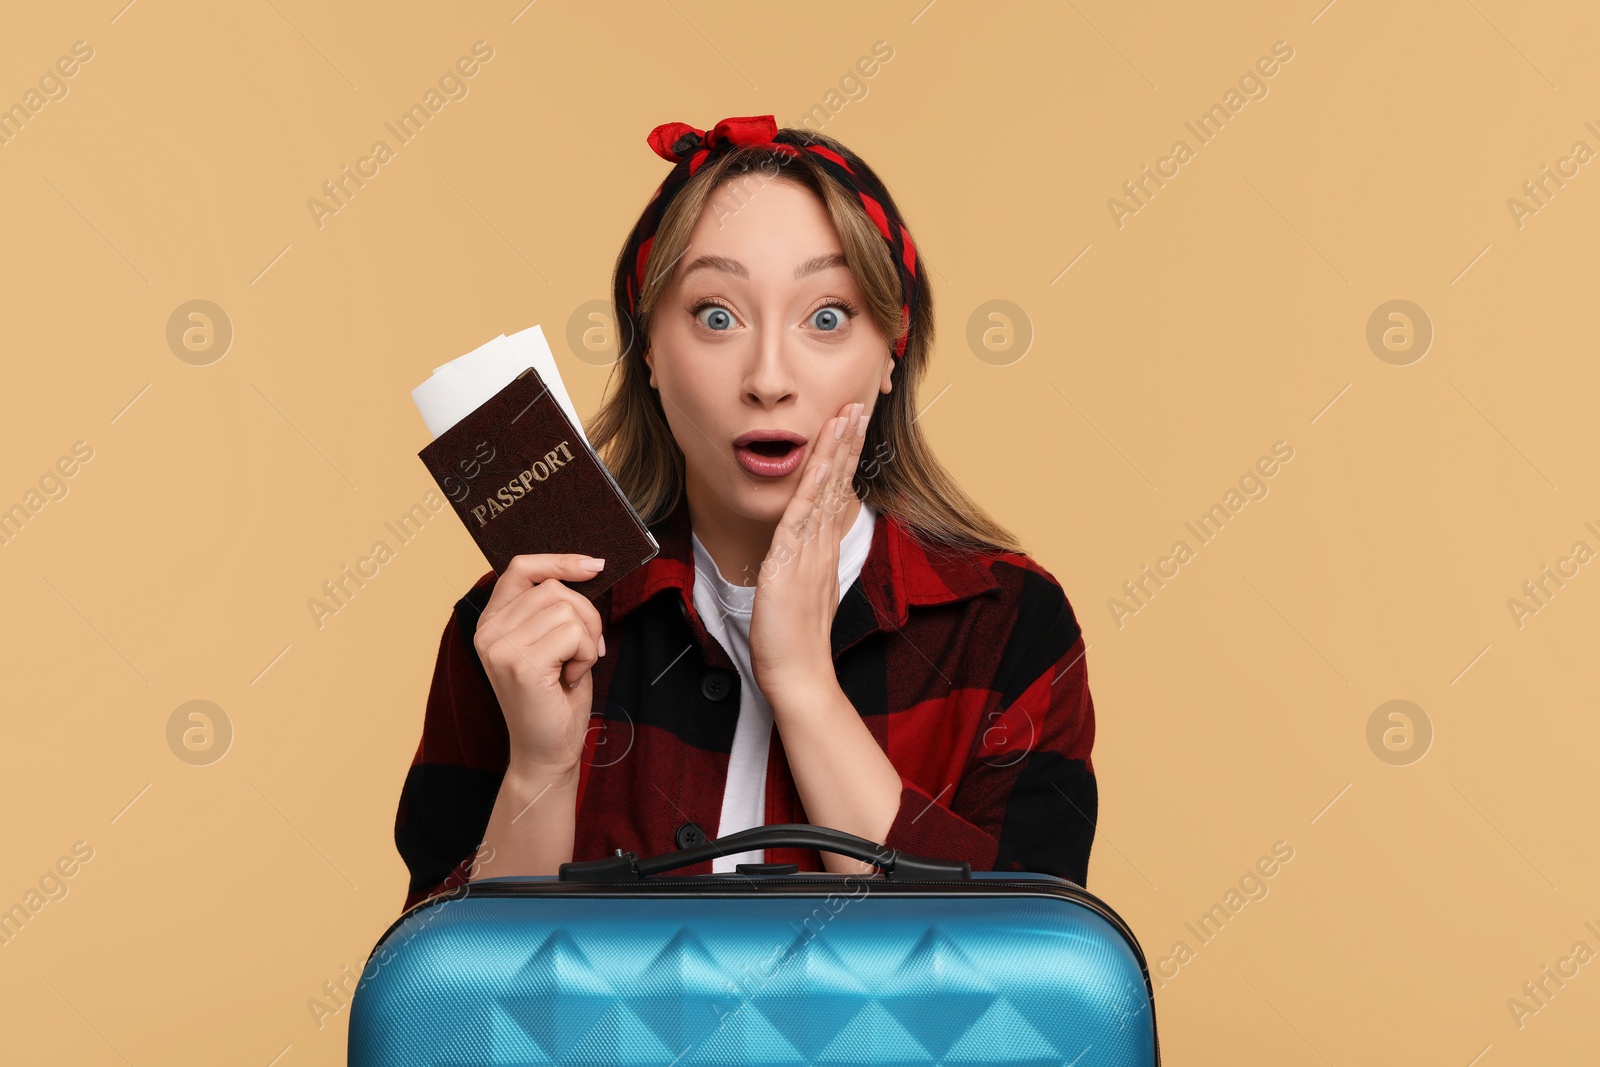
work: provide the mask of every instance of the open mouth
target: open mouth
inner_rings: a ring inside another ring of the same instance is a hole
[[[753,431],[735,440],[735,452],[740,466],[749,473],[768,478],[782,478],[798,469],[805,455],[805,440],[800,435],[777,431]]]

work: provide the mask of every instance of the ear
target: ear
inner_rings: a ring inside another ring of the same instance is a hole
[[[885,394],[889,394],[892,389],[892,376],[894,368],[896,362],[891,351],[887,356],[884,366],[882,377],[880,383],[880,393]]]
[[[643,355],[643,359],[649,370],[649,376],[648,383],[651,388],[655,389],[659,389],[655,377],[655,372],[652,349],[647,345]]]

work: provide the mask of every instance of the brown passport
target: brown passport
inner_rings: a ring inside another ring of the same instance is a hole
[[[513,556],[526,553],[578,553],[606,559],[604,569],[591,579],[562,583],[594,600],[614,583],[656,555],[660,547],[611,474],[531,367],[418,453],[495,571],[502,575]]]

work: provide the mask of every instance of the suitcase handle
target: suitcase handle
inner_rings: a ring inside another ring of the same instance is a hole
[[[595,860],[560,863],[558,881],[634,881],[725,855],[757,849],[795,847],[832,852],[878,866],[890,881],[934,881],[967,880],[972,876],[969,861],[942,860],[913,855],[837,829],[806,824],[771,824],[744,830],[688,848],[642,859],[635,852],[618,850],[615,856]]]

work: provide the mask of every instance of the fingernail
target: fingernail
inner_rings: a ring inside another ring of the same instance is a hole
[[[604,657],[606,650],[606,645],[604,635],[602,634],[599,639],[598,647],[599,655],[600,657]]]
[[[843,417],[841,417],[836,420],[835,434],[836,440],[842,438],[845,427],[845,421]]]
[[[864,413],[857,423],[856,428],[856,437],[858,440],[864,438],[868,421]]]
[[[601,571],[604,567],[606,561],[602,558],[591,558],[593,557],[582,560],[580,565],[585,569],[596,572]]]

